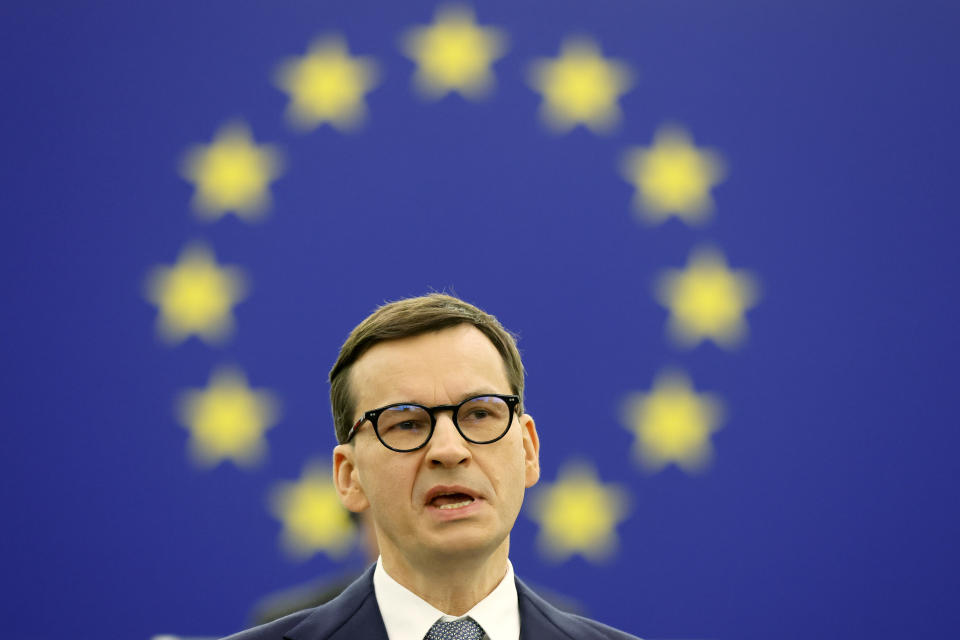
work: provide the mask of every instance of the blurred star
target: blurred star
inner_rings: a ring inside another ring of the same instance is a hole
[[[342,556],[349,550],[356,537],[355,528],[346,510],[341,504],[332,481],[331,470],[322,464],[308,464],[298,481],[283,483],[276,486],[271,496],[271,508],[274,514],[283,524],[281,539],[283,547],[294,556],[306,557],[320,550],[331,556]]]
[[[287,119],[296,127],[302,130],[311,130],[322,124],[327,123],[341,131],[353,130],[359,127],[366,118],[367,110],[363,96],[377,85],[378,72],[376,63],[369,57],[350,57],[344,38],[331,35],[317,40],[311,44],[305,56],[286,60],[280,66],[276,76],[277,85],[291,97],[286,112]]]
[[[249,466],[261,461],[266,448],[263,432],[273,426],[277,419],[277,402],[270,392],[250,388],[243,373],[235,369],[223,368],[213,373],[206,389],[184,392],[179,399],[178,410],[180,420],[190,432],[189,448],[194,460],[201,466],[214,466],[224,460],[231,460],[240,466]]]
[[[669,464],[675,464],[689,473],[703,470],[713,456],[709,435],[720,428],[722,405],[712,394],[698,394],[694,392],[689,378],[680,372],[669,372],[658,376],[649,394],[636,393],[627,398],[625,418],[627,428],[636,435],[634,453],[646,471],[657,472]]]
[[[495,81],[490,68],[493,62],[504,54],[506,46],[506,38],[501,29],[477,26],[472,10],[466,6],[451,5],[438,8],[432,25],[412,28],[406,31],[402,39],[402,48],[405,54],[418,64],[413,80],[415,86],[425,98],[437,99],[455,91],[468,98],[475,99],[482,98],[490,92]]]
[[[545,555],[553,560],[562,561],[576,553],[594,561],[602,560],[610,556],[618,544],[615,526],[626,518],[628,510],[627,492],[615,485],[605,485],[599,482],[596,472],[591,466],[581,463],[566,464],[560,471],[554,484],[540,487],[535,493],[531,502],[531,517],[541,525],[538,542]]]
[[[245,278],[240,270],[234,267],[222,267],[218,265],[211,251],[202,245],[194,244],[184,248],[174,265],[167,267],[154,267],[148,276],[146,286],[147,298],[158,307],[157,329],[160,336],[169,343],[178,343],[193,334],[208,342],[219,342],[227,338],[233,331],[234,323],[232,312],[233,306],[246,296]]]
[[[531,66],[530,83],[544,98],[540,111],[541,117],[546,124],[559,133],[565,133],[580,123],[595,133],[608,133],[618,125],[622,117],[622,112],[617,102],[618,98],[633,86],[633,74],[627,65],[613,59],[601,57],[599,46],[590,39],[569,39],[562,44],[559,57],[554,59],[538,59]]]
[[[659,302],[669,309],[668,332],[680,346],[692,347],[709,338],[723,348],[733,348],[743,340],[747,332],[747,325],[744,317],[746,310],[756,304],[759,288],[754,277],[744,270],[730,270],[723,255],[715,249],[701,248],[691,254],[686,268],[682,270],[669,269],[663,272],[657,281],[656,296]]]
[[[182,165],[182,172],[185,178],[196,185],[196,190],[191,204],[202,218],[216,220],[230,211],[247,220],[259,218],[270,205],[269,183],[279,176],[281,169],[280,154],[270,145],[255,145],[248,127],[235,121],[220,128],[209,146],[197,145],[188,150]]]
[[[719,155],[713,151],[694,147],[688,133],[678,127],[668,126],[659,128],[654,137],[653,146],[648,148],[633,147],[624,154],[621,168],[625,179],[635,186],[634,208],[641,217],[650,223],[659,223],[674,215],[689,224],[698,224],[705,221],[715,207],[709,190],[725,178],[724,165]]]

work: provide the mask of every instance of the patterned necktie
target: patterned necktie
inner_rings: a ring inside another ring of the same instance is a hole
[[[424,640],[481,640],[484,635],[484,631],[477,622],[468,617],[448,622],[436,621],[427,633]]]

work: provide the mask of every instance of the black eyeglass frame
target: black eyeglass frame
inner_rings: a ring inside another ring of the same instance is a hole
[[[428,444],[434,432],[437,421],[435,412],[448,410],[452,412],[452,420],[457,430],[464,439],[474,444],[490,444],[503,438],[509,431],[516,413],[516,409],[520,402],[519,396],[515,395],[493,394],[480,394],[465,399],[457,404],[428,407],[419,404],[408,402],[395,403],[365,412],[361,418],[356,422],[348,433],[344,443],[349,443],[360,427],[365,421],[370,421],[378,440],[390,450],[403,453],[419,450]],[[385,411],[399,406],[417,407],[426,411],[431,420],[430,431],[423,443],[411,449],[398,449],[387,444],[380,435],[377,422],[380,415]],[[476,399],[487,397],[495,397],[507,403],[509,413],[507,425],[503,432],[494,439],[482,441],[473,440],[465,435],[458,422],[457,415],[462,406]]]

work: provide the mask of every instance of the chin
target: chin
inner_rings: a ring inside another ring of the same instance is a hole
[[[431,535],[425,535],[419,538],[421,545],[427,548],[432,556],[440,558],[447,556],[461,560],[467,557],[475,556],[479,558],[487,557],[496,551],[507,539],[507,534],[499,532],[495,535],[488,530],[482,530],[478,527],[450,527],[447,531],[435,532]]]

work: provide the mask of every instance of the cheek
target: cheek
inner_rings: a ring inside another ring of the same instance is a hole
[[[495,475],[497,487],[501,491],[517,500],[522,500],[522,495],[526,484],[525,473],[525,458],[522,443],[517,442],[507,451],[502,452],[498,458]]]
[[[377,455],[358,458],[358,463],[360,482],[369,499],[388,503],[402,500],[412,492],[412,480],[415,476],[415,462],[407,460]]]

